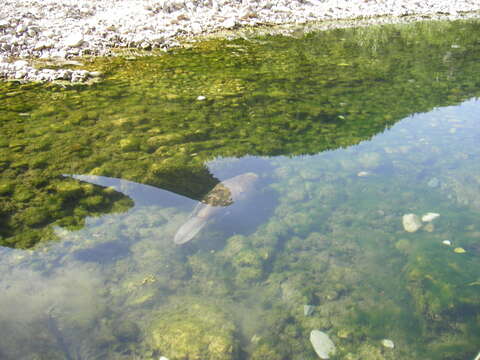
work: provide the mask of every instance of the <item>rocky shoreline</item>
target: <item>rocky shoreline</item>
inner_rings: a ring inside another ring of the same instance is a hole
[[[480,4],[477,0],[437,1],[399,0],[277,0],[106,0],[5,0],[0,9],[0,78],[24,81],[46,81],[65,80],[75,82],[82,82],[99,77],[100,73],[81,70],[35,68],[30,60],[34,59],[63,61],[85,55],[111,55],[114,48],[165,49],[178,45],[181,38],[210,34],[218,31],[263,25],[306,24],[331,20],[351,20],[353,25],[359,20],[375,23],[393,22],[406,17],[455,19],[465,17],[477,17],[480,10]]]

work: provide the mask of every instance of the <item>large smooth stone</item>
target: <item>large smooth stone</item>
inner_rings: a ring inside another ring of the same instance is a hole
[[[84,41],[83,35],[79,33],[71,33],[64,41],[66,46],[72,48],[80,47]]]
[[[416,214],[410,213],[411,214],[407,214],[403,215],[402,221],[403,225],[405,231],[410,232],[415,232],[422,227],[422,223],[420,219]]]
[[[329,355],[334,355],[336,350],[335,346],[327,334],[318,330],[312,330],[310,336],[310,341],[312,344],[314,349],[318,356],[322,359],[329,359]]]

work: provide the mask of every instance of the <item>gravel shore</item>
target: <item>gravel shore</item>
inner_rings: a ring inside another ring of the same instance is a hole
[[[212,33],[222,29],[233,29],[246,26],[289,24],[300,24],[328,20],[396,18],[413,15],[454,19],[480,11],[480,1],[474,0],[277,0],[89,0],[4,0],[0,9],[0,78],[33,81],[69,80],[75,82],[85,81],[100,74],[83,70],[57,70],[49,69],[37,70],[29,64],[32,59],[66,60],[83,55],[109,55],[112,48],[133,47],[149,50],[155,48],[167,49],[178,44],[178,38]]]

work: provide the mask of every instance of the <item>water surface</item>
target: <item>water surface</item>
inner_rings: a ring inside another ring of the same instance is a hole
[[[337,347],[337,359],[473,359],[480,348],[480,228],[478,223],[480,207],[479,129],[480,101],[478,26],[477,22],[429,23],[400,26],[376,27],[306,34],[296,39],[278,36],[228,41],[207,41],[157,57],[99,59],[107,74],[104,82],[86,88],[2,83],[0,115],[0,288],[0,357],[7,359],[180,359],[317,359],[308,337],[313,328],[327,332]],[[247,173],[259,176],[248,199],[225,207],[188,243],[176,245],[174,235],[202,200],[222,181]],[[430,211],[441,215],[412,234],[404,230],[401,216],[412,212],[420,217]],[[381,346],[383,338],[394,341],[394,350]]]

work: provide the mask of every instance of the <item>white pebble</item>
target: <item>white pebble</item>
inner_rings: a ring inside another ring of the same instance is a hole
[[[16,27],[16,32],[18,33],[22,33],[26,31],[27,29],[27,27],[23,24],[21,24]]]
[[[357,176],[360,177],[364,177],[370,175],[370,173],[366,171],[359,171],[361,172],[357,173]]]
[[[435,213],[430,212],[425,214],[422,217],[422,221],[425,222],[430,222],[434,220],[435,219],[441,215],[437,213]]]
[[[453,243],[449,240],[444,240],[443,239],[442,244],[449,246],[453,245],[451,244]]]
[[[74,33],[70,35],[64,40],[65,45],[72,48],[79,47],[84,41],[82,34],[76,33]]]
[[[24,78],[27,74],[27,72],[23,70],[21,70],[16,72],[14,77],[16,78],[14,79],[20,79]]]
[[[201,95],[197,97],[197,100],[201,101],[206,99],[206,97]]]
[[[13,63],[13,64],[15,68],[15,69],[19,70],[27,66],[28,66],[28,62],[24,60],[18,60]]]
[[[223,27],[229,29],[235,27],[236,23],[236,22],[235,18],[227,18],[222,24]]]
[[[192,22],[190,25],[191,30],[194,34],[198,34],[202,32],[203,31],[203,27],[200,23],[196,22]]]
[[[392,349],[394,348],[394,342],[392,340],[388,339],[383,339],[382,342],[381,342],[384,347]]]

